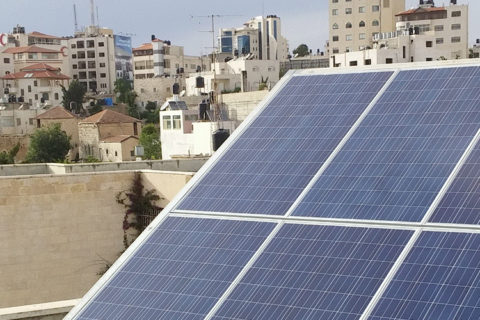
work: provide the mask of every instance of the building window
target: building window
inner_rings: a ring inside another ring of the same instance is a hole
[[[163,123],[163,129],[166,130],[170,130],[172,127],[171,116],[164,116],[162,117]]]
[[[179,130],[180,128],[181,130],[181,116],[179,115],[174,115],[173,118],[173,129]]]
[[[372,22],[372,26],[379,26],[379,21],[377,20],[373,20]]]
[[[72,67],[73,69],[77,69],[77,65],[75,64],[73,64]]]
[[[104,68],[106,66],[105,63],[101,63],[98,65],[102,68]]]
[[[117,157],[118,156],[118,152],[116,150],[115,152],[115,157]]]
[[[35,79],[33,83],[36,88],[38,85],[38,81],[36,80]]]
[[[451,30],[460,30],[461,28],[461,24],[452,24],[451,26]]]
[[[337,36],[332,36],[332,41],[334,41],[335,42],[339,40],[339,37]]]
[[[8,58],[4,58],[3,62],[4,60],[4,64],[5,62],[6,64],[10,63],[10,59]]]
[[[99,57],[105,57],[105,53],[103,52],[99,52]]]
[[[393,59],[391,58],[386,58],[386,64],[392,64],[393,63]]]
[[[360,33],[359,36],[359,40],[365,40],[366,38],[366,34],[364,33]]]
[[[339,28],[337,23],[334,23],[332,27],[332,29],[333,29],[335,30]]]
[[[435,24],[434,29],[436,32],[440,32],[444,30],[444,26],[442,25],[436,25]]]
[[[27,89],[29,94],[30,93],[31,93],[32,90],[30,85],[28,85]]]
[[[360,6],[359,9],[359,11],[357,12],[361,13],[365,13],[366,11],[366,7],[364,6]]]
[[[371,59],[365,59],[364,64],[367,65],[371,65],[372,64]]]
[[[332,3],[338,3],[338,0],[332,0]]]
[[[100,78],[106,78],[106,73],[100,73]]]
[[[349,66],[357,66],[358,65],[357,61],[350,61],[349,64]]]
[[[31,125],[31,127],[34,123],[34,119],[33,118],[29,118],[29,125]]]
[[[352,28],[352,25],[349,21],[348,23],[347,21],[346,26],[347,29]]]
[[[35,94],[34,99],[37,100],[38,100],[38,94]]]
[[[359,26],[360,27],[365,27],[365,25],[366,25],[364,21],[360,21]]]
[[[138,134],[138,125],[135,121],[135,123],[133,123],[134,135],[137,136]]]
[[[454,17],[460,17],[461,15],[461,11],[452,11],[452,12],[451,16]]]
[[[76,44],[71,44],[71,48],[74,49],[76,48]]]
[[[390,0],[383,0],[383,7],[385,8],[389,8],[390,6]]]
[[[338,9],[332,9],[332,15],[334,16],[338,15]]]
[[[21,125],[21,119],[20,118],[16,118],[16,125],[19,126]]]
[[[339,48],[332,48],[332,53],[334,54],[338,54],[339,52]]]
[[[353,36],[351,34],[347,34],[345,38],[347,42],[348,41],[352,41],[353,40]]]
[[[431,48],[433,46],[433,42],[431,41],[426,41],[426,46],[427,48]]]
[[[461,37],[455,36],[457,37],[451,37],[451,42],[453,43],[457,43],[461,42]]]
[[[98,45],[100,47],[104,47],[104,42],[99,42]]]
[[[436,40],[436,44],[443,44],[444,43],[444,39],[442,38],[437,38]]]
[[[60,94],[56,93],[54,95],[55,100],[59,100],[59,95]]]
[[[426,58],[426,61],[433,61],[433,58]]]
[[[345,11],[346,14],[352,14],[352,8],[346,8]]]
[[[379,9],[379,5],[373,5],[372,8],[372,12],[379,12],[380,8]]]

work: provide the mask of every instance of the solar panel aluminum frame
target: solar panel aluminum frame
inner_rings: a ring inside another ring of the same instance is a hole
[[[150,237],[158,226],[162,224],[165,219],[171,216],[199,217],[221,219],[246,220],[276,222],[280,224],[286,222],[291,223],[348,226],[354,226],[358,227],[367,226],[371,228],[392,228],[437,231],[452,230],[452,224],[414,223],[351,220],[343,219],[329,219],[310,217],[295,217],[237,214],[214,213],[210,212],[176,211],[175,209],[181,201],[200,180],[206,175],[219,159],[267,106],[276,95],[288,82],[293,76],[340,74],[350,73],[415,70],[475,66],[480,66],[480,59],[470,59],[468,60],[451,60],[435,62],[435,64],[422,62],[405,64],[395,64],[377,67],[365,66],[367,67],[318,69],[304,70],[291,70],[283,77],[260,104],[221,147],[174,198],[161,213],[100,279],[85,295],[79,303],[69,313],[64,319],[75,319],[81,312],[101,291],[104,286],[109,283],[118,270],[132,257],[134,252]],[[455,225],[455,232],[480,233],[480,226],[466,225]],[[392,74],[392,79],[396,78]]]

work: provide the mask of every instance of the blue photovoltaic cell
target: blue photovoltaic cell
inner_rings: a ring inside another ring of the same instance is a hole
[[[137,251],[81,313],[78,319],[169,319],[203,319],[273,229],[274,223],[231,221],[188,218],[168,218]]]
[[[319,319],[338,320],[358,319],[363,312],[412,235],[413,231],[339,227],[330,226],[285,225],[276,236],[217,312],[213,319],[285,319],[315,320]]]
[[[303,76],[293,77],[238,139],[186,197],[176,209],[185,210],[283,215],[294,201],[392,74],[391,72]]]
[[[429,207],[480,127],[480,67],[460,67],[409,71],[401,71],[355,132],[296,209],[293,215],[353,219],[404,221],[421,221]]]
[[[454,180],[438,206],[430,220],[431,222],[465,224],[480,224],[480,145],[477,145],[474,149]]]
[[[419,238],[382,297],[379,301],[369,319],[373,320],[402,319],[428,320],[433,319],[480,320],[480,234],[425,232]]]

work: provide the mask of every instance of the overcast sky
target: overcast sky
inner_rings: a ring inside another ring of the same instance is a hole
[[[208,18],[198,17],[212,14],[224,16],[216,19],[216,34],[220,27],[237,27],[253,16],[276,14],[282,21],[282,32],[289,42],[290,51],[302,43],[306,43],[313,50],[319,49],[324,50],[324,44],[328,37],[328,0],[209,0],[176,0],[172,1],[160,0],[95,0],[99,15],[100,25],[113,28],[115,33],[132,35],[134,47],[148,41],[153,33],[161,40],[171,40],[172,44],[185,46],[185,54],[197,55],[211,50],[212,38],[210,33],[204,32],[211,29],[211,22]],[[16,23],[24,26],[27,32],[36,31],[59,36],[72,35],[74,30],[73,3],[77,5],[78,26],[90,25],[90,0],[14,0],[3,6],[0,23],[0,32],[11,32]],[[480,36],[480,19],[474,17],[480,16],[480,0],[458,0],[458,4],[470,4],[470,43]],[[418,5],[418,0],[406,0],[407,8]],[[448,0],[436,1],[436,5],[448,4]]]

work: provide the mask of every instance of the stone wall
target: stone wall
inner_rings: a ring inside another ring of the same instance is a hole
[[[224,94],[221,97],[223,105],[222,105],[228,113],[229,119],[237,122],[237,126],[246,119],[246,118],[259,104],[267,95],[270,91],[264,90],[260,91],[256,91],[240,93]]]
[[[104,269],[107,261],[112,263],[123,249],[123,234],[122,225],[124,208],[115,202],[115,195],[119,192],[128,189],[132,182],[134,171],[54,175],[0,177],[0,308],[10,307],[81,298],[99,278],[98,273]],[[154,171],[143,174],[146,188],[154,187],[164,199],[160,205],[165,206],[179,190],[183,187],[193,174]]]

